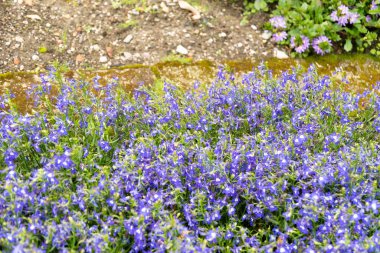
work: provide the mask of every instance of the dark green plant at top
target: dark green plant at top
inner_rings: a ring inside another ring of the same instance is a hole
[[[264,26],[264,28],[273,32],[272,40],[281,45],[288,45],[293,51],[293,56],[298,55],[305,56],[311,53],[314,53],[322,55],[330,52],[334,49],[341,48],[347,52],[355,51],[362,52],[369,52],[374,55],[380,56],[380,41],[378,35],[380,31],[380,0],[351,1],[351,0],[342,1],[330,0],[309,0],[305,1],[293,0],[245,0],[245,14],[248,15],[260,11],[270,12],[271,18]]]

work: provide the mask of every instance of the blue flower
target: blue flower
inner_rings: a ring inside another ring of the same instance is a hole
[[[217,231],[215,230],[210,230],[207,234],[206,236],[206,240],[211,243],[216,243],[217,240],[219,236]]]
[[[109,143],[109,142],[102,140],[100,140],[99,142],[98,140],[98,144],[101,149],[106,152],[110,151],[112,148]]]

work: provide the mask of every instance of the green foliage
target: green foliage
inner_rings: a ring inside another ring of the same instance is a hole
[[[349,39],[347,39],[344,46],[345,51],[349,52],[350,51],[351,51],[353,46],[351,40]]]
[[[173,54],[170,54],[161,59],[162,62],[177,62],[183,64],[188,64],[192,62],[192,59],[187,57],[184,57]]]
[[[126,29],[134,27],[138,25],[138,21],[136,20],[129,20],[123,23],[118,24],[118,28],[122,29]]]
[[[40,52],[38,53],[42,53],[42,54],[47,52],[48,50],[45,46],[41,46],[43,47],[40,47],[38,51]]]
[[[380,0],[374,0],[354,1],[346,0],[342,1],[334,0],[308,0],[304,1],[294,0],[244,0],[245,12],[245,16],[249,16],[254,13],[261,11],[269,12],[271,17],[275,17],[279,16],[285,18],[286,22],[286,28],[280,28],[273,26],[273,23],[269,22],[265,24],[264,28],[275,33],[282,32],[286,32],[287,36],[286,39],[277,42],[283,45],[289,45],[293,50],[295,46],[291,44],[291,37],[299,38],[301,36],[306,36],[311,40],[308,49],[304,52],[295,54],[302,55],[307,55],[310,53],[319,53],[314,49],[313,40],[321,36],[326,36],[331,42],[333,47],[343,49],[347,52],[357,51],[362,52],[369,52],[374,55],[379,55],[380,53],[378,46],[379,41],[380,23]],[[348,10],[348,14],[345,14],[344,10]],[[333,17],[335,11],[336,18]]]
[[[119,8],[123,5],[133,5],[138,3],[140,1],[138,0],[112,0],[111,3],[114,9],[115,8]]]
[[[244,4],[246,12],[245,12],[246,14],[250,13],[254,13],[258,11],[268,11],[268,4],[275,2],[277,2],[274,0],[244,0]]]

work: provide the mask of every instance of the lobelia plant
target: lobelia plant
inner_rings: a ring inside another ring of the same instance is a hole
[[[33,114],[18,111],[11,93],[0,96],[0,131],[0,250],[7,252],[44,252],[49,251],[72,252],[249,252],[380,252],[380,189],[378,184],[380,161],[380,82],[362,94],[346,92],[327,76],[319,76],[312,65],[305,73],[297,69],[275,76],[263,64],[254,71],[243,75],[240,81],[221,67],[214,81],[205,88],[181,89],[166,82],[162,86],[152,88],[140,87],[131,94],[126,93],[116,79],[112,79],[104,86],[96,76],[92,83],[64,78],[53,68],[50,74],[41,76],[41,83],[27,93],[35,103]],[[314,44],[322,50],[326,39],[322,37]]]

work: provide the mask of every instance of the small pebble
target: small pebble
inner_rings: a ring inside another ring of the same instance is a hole
[[[31,19],[32,20],[42,20],[40,16],[35,14],[30,14],[32,15],[26,15],[26,17]]]
[[[169,12],[169,8],[166,6],[165,2],[161,2],[160,7],[162,8],[163,12],[168,13]]]
[[[253,23],[251,26],[251,27],[254,31],[258,30],[257,25],[256,27]]]
[[[131,61],[133,59],[133,55],[132,54],[128,52],[124,52],[123,55],[125,60],[127,61]]]
[[[150,55],[148,52],[144,52],[142,55],[142,56],[144,59],[148,59]]]
[[[15,39],[16,42],[23,43],[24,41],[22,37],[20,36],[16,36]]]
[[[287,53],[276,48],[274,48],[273,52],[273,56],[279,59],[287,59],[290,57],[286,54]]]
[[[220,32],[218,36],[221,38],[227,37],[227,34],[225,32],[221,32],[221,34]]]
[[[108,60],[109,59],[105,56],[101,56],[99,59],[99,62],[102,63],[106,63]]]
[[[133,36],[131,35],[130,35],[126,36],[126,38],[122,41],[127,44],[128,44],[133,40]]]
[[[178,45],[176,49],[176,52],[183,55],[187,55],[188,54],[188,50],[184,47],[182,45]]]
[[[270,31],[266,30],[261,34],[261,37],[265,40],[267,40],[271,38],[272,34]]]
[[[19,57],[15,56],[13,59],[13,61],[15,65],[19,65],[20,63],[21,62]]]
[[[129,13],[133,14],[131,15],[136,15],[136,16],[140,14],[139,11],[135,10],[137,9],[132,9]]]
[[[38,61],[39,60],[39,56],[37,55],[33,55],[32,58],[33,61]]]
[[[89,50],[90,52],[95,51],[99,51],[100,50],[100,46],[96,44],[91,46],[90,46]]]

